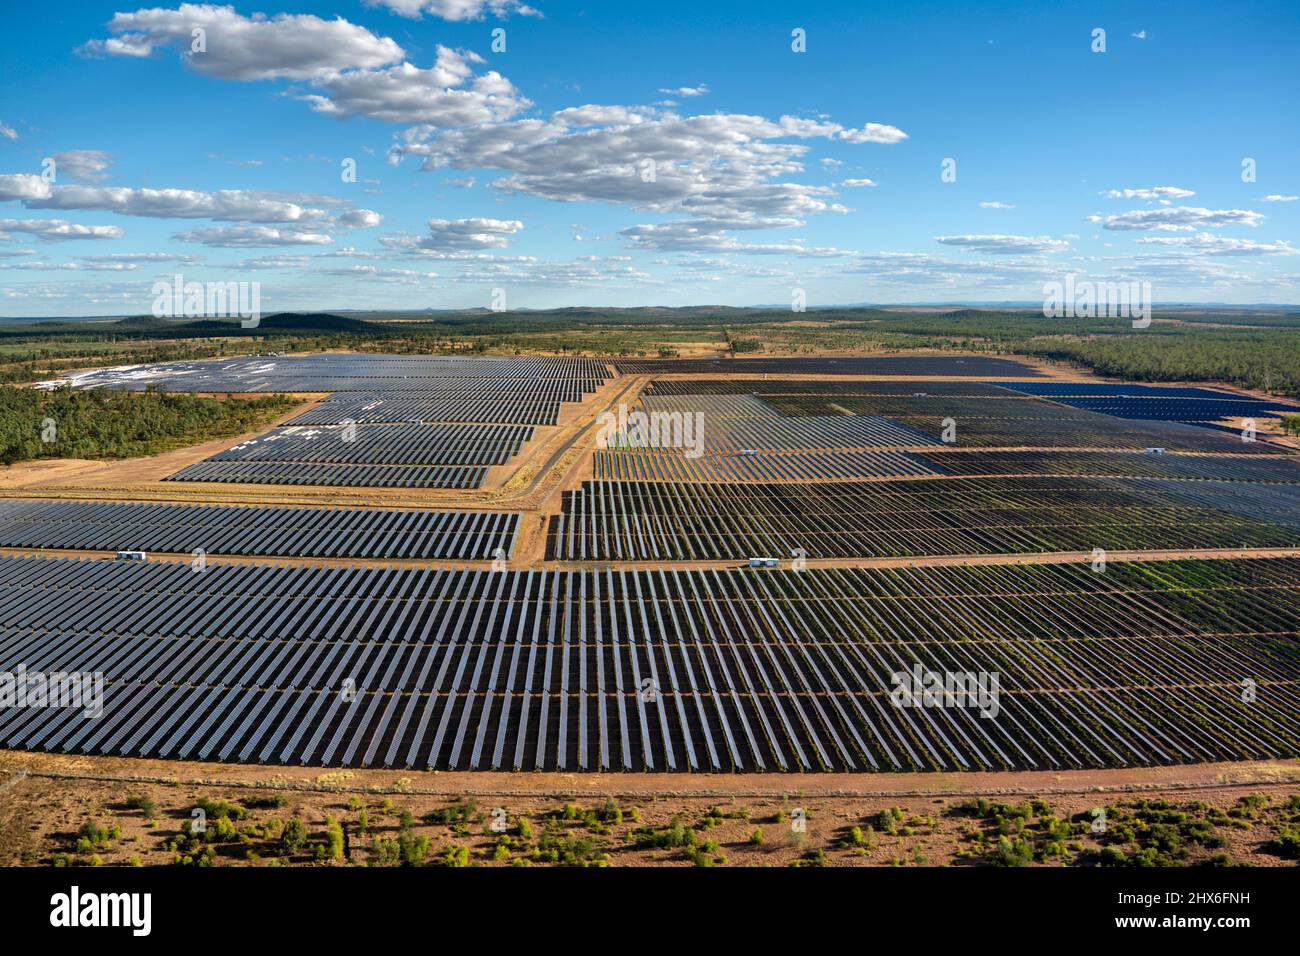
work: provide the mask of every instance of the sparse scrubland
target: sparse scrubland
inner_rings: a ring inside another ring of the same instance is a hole
[[[556,866],[566,867],[672,865],[706,867],[898,866],[1007,867],[1290,866],[1300,862],[1300,793],[1283,785],[1215,789],[1194,793],[1079,794],[1008,798],[811,796],[694,798],[663,795],[588,797],[447,798],[418,793],[326,792],[84,781],[27,778],[14,784],[0,813],[0,864],[39,866],[353,866],[377,867]]]

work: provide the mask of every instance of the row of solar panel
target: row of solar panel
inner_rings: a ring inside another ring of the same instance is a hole
[[[937,416],[899,417],[899,424],[941,439],[946,429],[954,446],[964,448],[1144,449],[1150,447],[1161,447],[1177,451],[1270,455],[1290,450],[1257,436],[1257,440],[1246,442],[1240,430],[1219,432],[1196,424],[1166,421],[1123,420],[1081,410],[1072,410],[1071,415],[1057,418],[1005,418],[974,414],[944,419]]]
[[[404,423],[363,425],[280,427],[218,453],[207,461],[263,461],[350,464],[489,465],[506,463],[534,434],[533,426],[451,423],[441,424]]]
[[[884,449],[864,451],[830,450],[689,458],[678,452],[653,449],[597,450],[593,476],[598,479],[644,480],[674,482],[850,481],[877,478],[902,478],[947,475],[975,477],[1038,475],[1118,477],[1159,477],[1260,482],[1300,483],[1300,457],[1280,455],[1240,455],[1089,451],[900,451]]]
[[[946,380],[918,381],[914,379],[873,380],[823,379],[774,379],[770,378],[684,379],[656,378],[648,383],[642,392],[644,396],[709,395],[751,395],[763,398],[780,395],[847,395],[912,396],[918,394],[975,397],[1007,396],[1007,390],[994,384],[970,380]]]
[[[717,454],[828,448],[862,448],[896,446],[934,445],[937,441],[922,432],[887,418],[839,415],[796,418],[773,418],[671,419],[691,428],[704,453]],[[695,450],[689,442],[668,442],[661,438],[658,446],[671,448],[675,445],[680,454]],[[636,430],[630,426],[631,444],[636,445]],[[671,417],[678,413],[660,413]]]
[[[820,375],[947,376],[1032,378],[1039,374],[1035,369],[1015,360],[988,356],[892,355],[884,356],[830,358],[802,357],[714,359],[619,359],[613,363],[618,374],[690,374],[763,375],[767,374]]]
[[[558,422],[559,401],[547,401],[453,398],[431,400],[398,398],[389,400],[373,399],[358,401],[329,401],[298,416],[286,424],[293,426],[318,425],[332,425],[344,423],[431,423],[435,422],[554,425]]]
[[[914,456],[950,474],[966,476],[1020,475],[1024,474],[1186,478],[1262,482],[1300,483],[1300,457],[1291,455],[1242,455],[1088,451],[925,451]]]
[[[1021,393],[1045,397],[1064,405],[1129,419],[1189,422],[1211,422],[1235,418],[1276,417],[1286,414],[1300,414],[1300,407],[1292,403],[1269,400],[1198,387],[1163,387],[1112,383],[1010,382],[1003,386]]]
[[[472,489],[480,488],[487,477],[488,467],[398,465],[315,464],[302,462],[246,461],[233,462],[208,460],[188,467],[163,480],[173,481],[282,485],[318,485],[338,487]]]
[[[1239,399],[1243,397],[1232,393],[1201,387],[1168,386],[1131,383],[1075,382],[1052,380],[1008,381],[985,383],[995,387],[1049,398],[1090,396],[1099,397],[1147,397],[1221,400],[1228,399]]]
[[[81,502],[5,501],[0,502],[0,547],[191,553],[317,557],[487,559],[512,556],[519,517],[518,513],[459,511],[387,510]]]
[[[940,474],[941,470],[928,464],[919,454],[895,450],[847,451],[810,451],[794,454],[777,453],[689,458],[679,452],[650,449],[624,449],[595,452],[594,475],[597,479],[618,479],[680,482],[817,481],[891,477],[912,477]]]

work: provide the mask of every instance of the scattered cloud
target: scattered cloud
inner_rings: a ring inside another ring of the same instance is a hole
[[[659,88],[658,93],[686,98],[704,95],[708,93],[709,89],[705,83],[695,87],[663,88]]]
[[[1014,209],[1015,205],[998,201],[981,201],[978,206],[985,209],[1006,210]]]
[[[214,192],[170,188],[164,189],[51,184],[35,174],[0,174],[0,201],[18,201],[30,209],[89,210],[152,218],[209,219],[232,222],[311,223],[339,228],[364,228],[378,224],[381,217],[371,210],[347,208],[336,215],[321,207],[346,206],[346,201],[330,196],[249,190],[222,190]]]
[[[861,130],[853,129],[846,129],[838,131],[838,138],[856,144],[868,143],[887,144],[895,144],[908,138],[907,134],[900,129],[892,125],[873,123],[867,123]]]
[[[201,228],[177,234],[174,238],[180,241],[198,243],[214,247],[236,248],[249,247],[270,247],[301,244],[322,245],[331,243],[333,239],[329,235],[288,228],[265,226],[226,226]]]
[[[19,139],[19,135],[16,130],[2,122],[0,122],[0,138],[9,139],[7,140],[15,141]]]
[[[530,259],[508,262],[492,259],[481,259],[466,268],[453,280],[460,284],[505,285],[544,288],[604,288],[623,285],[642,286],[658,284],[649,274],[624,262],[607,257],[595,260],[545,261]]]
[[[50,195],[51,187],[41,176],[34,174],[0,174],[0,201],[8,201],[15,200],[22,201],[46,198]]]
[[[308,255],[271,255],[241,260],[237,265],[237,269],[249,271],[274,270],[300,270],[306,268],[311,259]]]
[[[190,265],[199,263],[201,259],[193,255],[159,252],[132,252],[78,257],[78,262],[92,264],[126,264],[143,265],[165,263],[174,263]]]
[[[150,9],[114,16],[108,30],[121,36],[105,41],[90,41],[82,50],[92,54],[146,56],[159,49],[176,48],[187,68],[214,78],[243,82],[277,80],[304,81],[319,92],[294,94],[314,111],[340,119],[362,116],[393,123],[421,123],[440,128],[504,120],[531,106],[505,78],[493,70],[475,76],[475,66],[485,63],[479,55],[438,45],[434,65],[424,70],[406,61],[402,46],[340,17],[329,21],[307,14],[244,17],[229,6],[183,4],[176,10]],[[433,4],[448,13],[483,5],[450,0]],[[204,51],[191,49],[192,29],[206,30]]]
[[[34,219],[30,220],[10,219],[0,219],[0,239],[8,239],[10,233],[22,233],[34,236],[41,240],[50,242],[83,239],[116,239],[125,234],[121,227],[102,225],[91,226],[73,223],[63,219]]]
[[[65,177],[79,183],[93,183],[107,178],[106,170],[112,163],[112,156],[105,151],[93,150],[74,150],[55,153],[51,158],[55,161],[55,179]]]
[[[517,0],[364,0],[367,6],[382,6],[401,16],[418,19],[425,12],[431,16],[454,22],[481,20],[489,13],[498,18],[506,18],[514,14],[531,17],[542,17],[541,12]]]
[[[1271,194],[1262,197],[1261,201],[1266,202],[1293,202],[1300,198],[1300,196],[1292,195]]]
[[[439,277],[437,273],[395,268],[382,267],[360,264],[349,266],[342,266],[321,270],[320,274],[333,276],[409,284],[420,284]]]
[[[836,123],[785,116],[774,122],[759,116],[721,113],[684,117],[646,107],[588,105],[555,112],[549,120],[526,119],[441,131],[416,127],[405,132],[389,153],[390,162],[400,163],[407,155],[422,158],[422,169],[500,169],[507,174],[491,184],[502,195],[524,195],[564,202],[599,202],[628,205],[647,212],[685,215],[694,231],[715,237],[722,230],[801,226],[808,215],[849,210],[835,202],[832,188],[793,182],[785,177],[802,171],[809,146],[780,140],[841,137],[845,129]],[[636,234],[644,242],[667,227],[660,225]],[[894,129],[870,123],[868,128]],[[878,141],[897,141],[890,135]]]
[[[1178,187],[1166,186],[1142,188],[1111,189],[1101,194],[1108,198],[1117,199],[1139,199],[1150,200],[1173,199],[1183,199],[1195,195],[1194,191]]]
[[[477,54],[438,46],[435,66],[424,70],[405,62],[387,69],[342,72],[317,80],[314,85],[325,92],[299,96],[315,112],[341,119],[364,116],[385,122],[405,124],[425,124],[436,129],[496,122],[508,119],[532,105],[508,80],[493,70],[474,76],[474,66],[485,62]]]
[[[848,178],[840,182],[841,187],[851,188],[866,187],[875,187],[879,184],[870,179],[864,178]]]
[[[962,247],[985,253],[1000,254],[1047,253],[1060,251],[1068,248],[1068,242],[1045,236],[1025,236],[992,234],[964,235],[938,236],[934,239],[942,244]]]
[[[971,258],[951,259],[925,253],[880,251],[857,254],[852,261],[841,268],[848,273],[869,275],[872,280],[898,289],[953,290],[961,289],[1019,291],[1060,275],[1060,266],[1045,259],[1005,256],[992,260]]]
[[[721,223],[704,220],[686,221],[681,220],[655,224],[634,226],[621,230],[620,235],[629,240],[630,247],[644,250],[717,253],[735,253],[753,255],[786,255],[794,257],[833,257],[851,254],[846,251],[828,247],[807,247],[799,242],[771,243],[746,243],[729,234],[728,230],[739,228],[765,228],[788,225],[784,222],[766,223],[757,221],[746,223]]]
[[[488,218],[468,218],[459,220],[431,219],[427,222],[429,233],[423,236],[396,235],[382,237],[380,241],[389,248],[400,252],[421,253],[440,253],[507,248],[511,236],[523,229],[523,223],[517,220],[504,220]]]
[[[1259,243],[1252,240],[1224,237],[1202,232],[1191,236],[1140,237],[1137,243],[1175,247],[1215,256],[1295,255],[1297,251],[1285,241],[1279,241],[1272,243]]]
[[[391,38],[381,37],[340,17],[328,21],[308,14],[242,17],[232,6],[184,3],[174,10],[152,8],[117,14],[108,22],[108,31],[116,36],[105,41],[93,40],[81,48],[85,54],[142,57],[166,49],[178,50],[183,62],[197,73],[221,79],[244,81],[276,79],[315,80],[349,69],[372,69],[400,61],[404,50]],[[194,29],[204,30],[204,50],[193,51]]]
[[[1244,225],[1256,228],[1265,217],[1261,214],[1253,211],[1236,209],[1224,210],[1213,210],[1201,207],[1176,206],[1164,208],[1132,211],[1117,215],[1094,215],[1087,217],[1087,221],[1101,224],[1104,229],[1177,232],[1231,225]]]

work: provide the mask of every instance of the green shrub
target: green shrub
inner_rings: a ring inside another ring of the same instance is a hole
[[[148,795],[142,794],[138,795],[131,795],[126,798],[125,805],[128,809],[137,809],[141,811],[143,816],[146,820],[153,819],[156,814],[156,807],[153,801]]]
[[[264,795],[244,798],[240,801],[243,806],[249,810],[260,809],[278,809],[283,807],[287,804],[287,800],[282,794],[276,794],[272,795]]]
[[[344,857],[344,836],[341,824],[332,818],[327,818],[325,832],[326,837],[325,846],[325,858],[332,861],[341,861]]]
[[[453,844],[445,849],[439,858],[439,862],[446,867],[467,867],[469,863],[469,848],[463,845]]]
[[[297,817],[293,817],[285,822],[281,838],[281,847],[285,854],[290,855],[294,854],[305,845],[307,837],[306,828],[301,819]]]

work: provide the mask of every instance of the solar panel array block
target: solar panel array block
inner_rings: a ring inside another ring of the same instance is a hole
[[[180,564],[0,558],[0,671],[99,674],[103,707],[0,706],[0,747],[63,752],[279,764],[484,770],[741,771],[1056,769],[1291,757],[1300,752],[1300,563],[1293,559],[1115,565],[1102,576],[1079,564],[878,570],[500,572],[216,565],[199,574]],[[900,681],[919,671],[1000,675],[997,691],[965,706],[912,707],[895,696]],[[1243,704],[1239,687],[1244,676],[1256,681],[1256,700]]]

